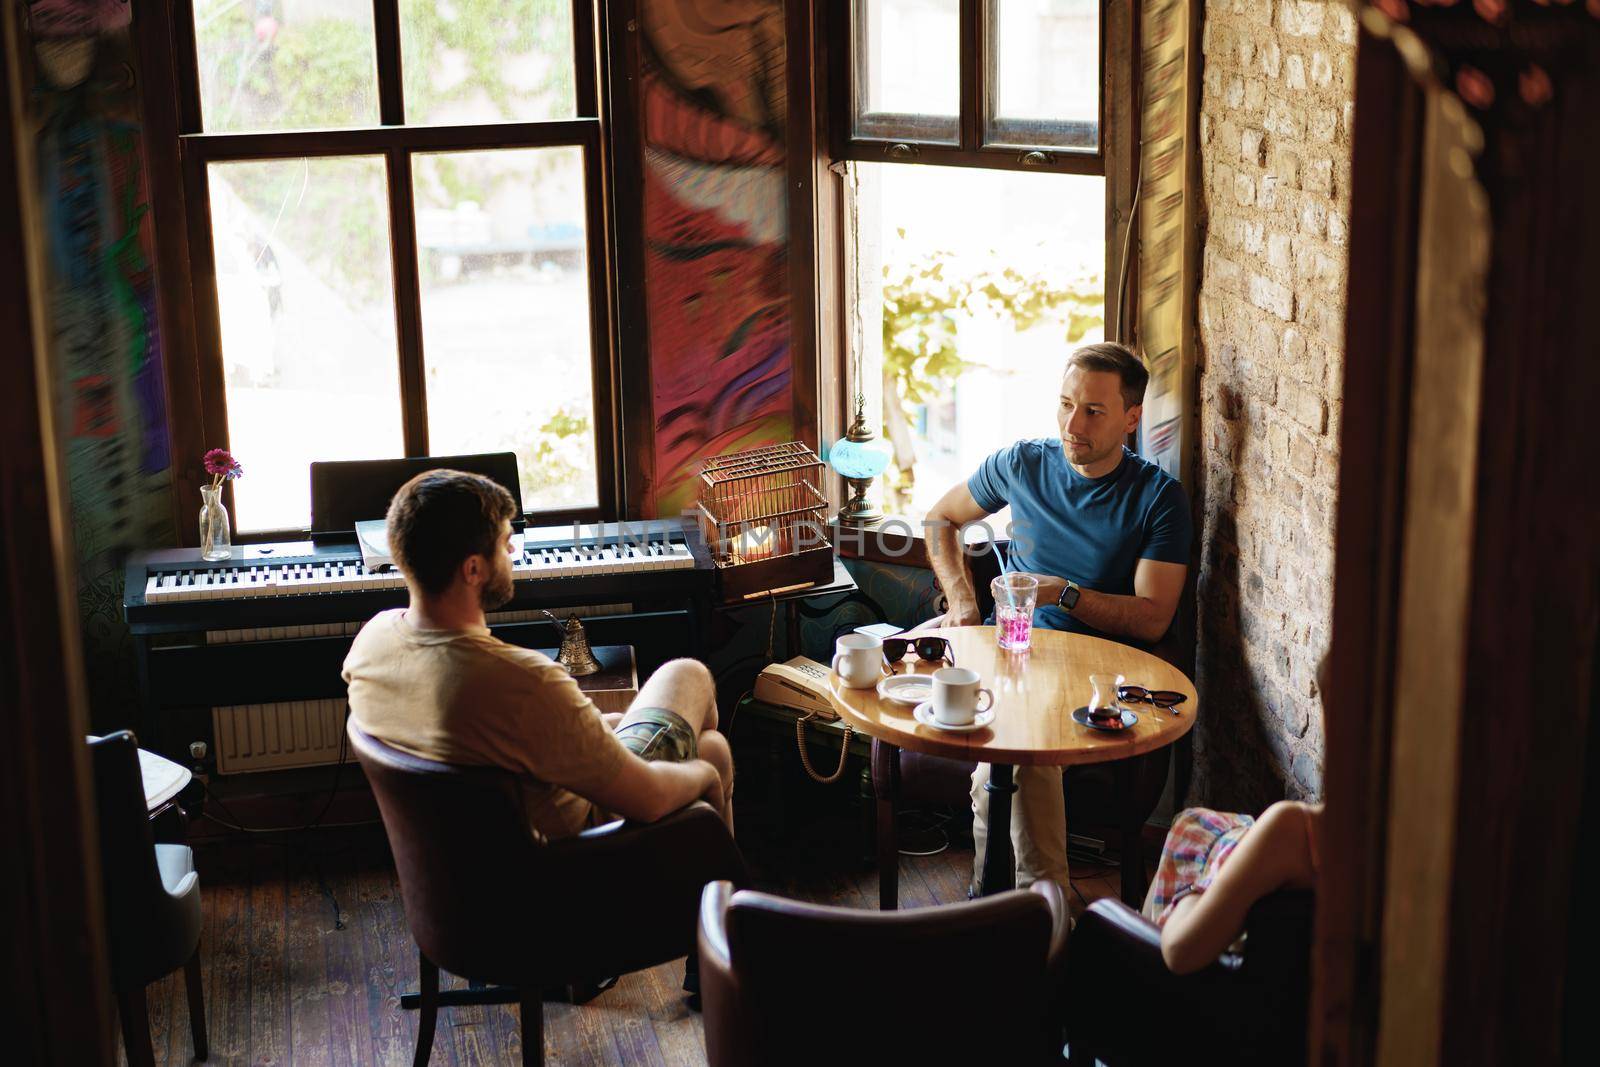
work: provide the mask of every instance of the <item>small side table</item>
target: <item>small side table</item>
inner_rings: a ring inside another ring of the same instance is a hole
[[[829,607],[835,607],[853,598],[863,597],[856,582],[840,560],[835,558],[833,578],[828,582],[734,603],[716,605],[714,609],[720,612],[773,605],[783,604],[786,620],[786,660],[800,654],[799,639],[801,604],[814,598],[838,596],[842,599]]]
[[[153,825],[156,840],[165,843],[184,843],[187,838],[188,815],[178,802],[178,797],[193,779],[192,772],[181,764],[140,747],[138,754],[148,816]],[[89,740],[95,740],[96,736],[90,735]]]
[[[752,724],[768,735],[767,760],[767,803],[782,836],[788,836],[788,808],[782,787],[785,770],[799,761],[796,745],[796,723],[805,713],[795,708],[767,703],[746,695],[736,706],[736,721]],[[872,837],[875,832],[873,796],[870,772],[871,739],[857,730],[852,730],[847,755],[863,758],[864,766],[857,782],[862,814],[862,848],[864,857],[872,854]],[[844,721],[839,719],[832,722],[813,720],[807,730],[807,746],[812,759],[831,768],[839,757],[845,736]]]
[[[593,700],[602,713],[625,712],[637,694],[639,686],[634,648],[630,645],[591,645],[591,651],[601,668],[599,672],[574,678],[582,691]],[[543,648],[538,650],[552,660],[556,659],[559,648]]]

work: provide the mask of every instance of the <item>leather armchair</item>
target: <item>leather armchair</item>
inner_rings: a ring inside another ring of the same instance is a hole
[[[185,973],[194,1057],[205,1061],[208,1050],[199,950],[202,919],[199,886],[191,849],[183,844],[155,844],[146,804],[136,737],[125,729],[89,742],[94,777],[111,971],[128,1062],[133,1067],[154,1063],[146,999],[146,985],[182,967]]]
[[[1058,886],[1049,882],[971,902],[885,913],[804,903],[735,888],[723,881],[706,887],[701,900],[699,946],[707,1056],[710,1067],[745,1065],[892,1063],[1059,1063],[1061,1044],[1058,1009],[1069,922],[1067,905]]]
[[[1065,1011],[1071,1064],[1093,1065],[1096,1058],[1110,1067],[1181,1060],[1223,1060],[1235,1064],[1290,1065],[1305,1062],[1314,894],[1308,891],[1283,891],[1264,898],[1253,907],[1246,920],[1247,938],[1239,954],[1226,954],[1201,972],[1179,976],[1168,970],[1160,953],[1160,930],[1136,911],[1114,900],[1097,900],[1079,920],[1072,938],[1072,962],[1067,981]],[[1150,1005],[1166,1005],[1165,1025],[1152,1025]]]
[[[420,1016],[415,1063],[427,1063],[439,1006],[518,1000],[522,1007],[523,1063],[542,1063],[542,989],[555,985],[587,984],[693,953],[695,913],[701,887],[717,878],[745,883],[746,867],[724,823],[710,806],[699,802],[651,825],[612,823],[571,839],[541,845],[527,827],[517,776],[498,768],[456,766],[412,756],[368,736],[352,720],[346,729],[376,797],[397,867],[406,917],[420,954]],[[440,994],[438,969],[503,988]],[[650,922],[625,921],[647,907]]]

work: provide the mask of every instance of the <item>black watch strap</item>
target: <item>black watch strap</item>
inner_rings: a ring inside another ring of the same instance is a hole
[[[1065,585],[1057,600],[1057,607],[1070,614],[1076,606],[1081,592],[1080,586],[1070,580],[1065,580]]]

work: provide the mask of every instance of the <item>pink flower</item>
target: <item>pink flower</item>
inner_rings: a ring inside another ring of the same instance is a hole
[[[225,449],[211,449],[204,455],[203,464],[207,473],[213,476],[213,484],[220,484],[222,480],[236,478],[243,474],[242,465]]]

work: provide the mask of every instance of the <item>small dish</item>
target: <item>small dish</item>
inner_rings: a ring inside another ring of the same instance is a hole
[[[1098,723],[1089,716],[1087,706],[1082,706],[1072,712],[1071,716],[1074,721],[1089,728],[1106,732],[1122,732],[1131,728],[1138,722],[1138,715],[1126,708],[1122,709],[1121,725],[1117,726]]]
[[[912,713],[915,720],[919,723],[942,731],[960,733],[972,732],[989,726],[995,719],[995,709],[991,708],[977,713],[972,723],[957,725],[940,722],[935,715],[930,701],[925,701],[914,708]]]
[[[887,677],[878,683],[877,690],[880,697],[899,703],[912,706],[931,700],[932,694],[932,679],[930,675],[918,674],[906,674]]]

